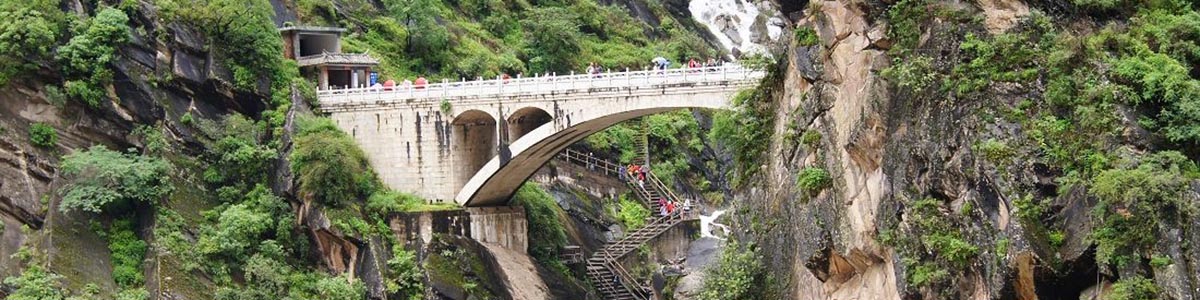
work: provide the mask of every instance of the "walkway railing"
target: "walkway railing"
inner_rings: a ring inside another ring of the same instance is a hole
[[[736,64],[727,64],[722,66],[694,68],[616,72],[596,74],[574,74],[568,75],[546,74],[537,74],[533,77],[483,80],[482,78],[472,81],[461,80],[456,82],[446,81],[418,86],[367,87],[321,90],[316,93],[322,105],[350,104],[359,102],[390,101],[435,100],[467,96],[482,97],[501,97],[522,94],[546,94],[605,88],[654,88],[685,84],[698,84],[759,79],[766,73],[762,71],[746,68]]]

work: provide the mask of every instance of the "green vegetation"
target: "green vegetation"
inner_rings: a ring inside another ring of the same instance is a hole
[[[619,205],[619,211],[617,218],[625,227],[625,231],[632,231],[645,225],[646,219],[650,217],[652,212],[647,209],[640,201],[632,199],[631,194],[627,193],[621,195]]]
[[[1188,187],[1190,181],[1200,177],[1200,172],[1195,163],[1178,152],[1168,151],[1148,155],[1135,162],[1128,162],[1122,167],[1101,172],[1089,186],[1100,201],[1094,213],[1102,224],[1094,232],[1092,237],[1097,247],[1097,262],[1121,265],[1140,262],[1152,254],[1148,252],[1157,239],[1159,223],[1194,218],[1195,204],[1185,202],[1179,197]]]
[[[271,146],[262,143],[266,135],[264,128],[265,124],[252,121],[238,114],[232,114],[217,122],[204,121],[200,128],[209,141],[205,144],[211,149],[204,157],[209,166],[204,170],[203,179],[216,190],[220,200],[230,202],[240,199],[254,184],[265,181],[271,173],[278,154]]]
[[[952,276],[966,270],[978,256],[980,249],[967,241],[960,222],[956,217],[965,217],[959,214],[949,214],[943,211],[941,201],[929,197],[912,203],[905,208],[904,219],[907,224],[904,232],[898,235],[890,232],[880,234],[881,243],[897,248],[900,253],[909,285],[939,289],[949,288]],[[1007,242],[1003,242],[1003,247],[1007,249]]]
[[[1152,300],[1159,299],[1158,294],[1160,289],[1154,284],[1153,280],[1138,276],[1130,278],[1123,278],[1114,283],[1112,289],[1112,293],[1108,295],[1105,299],[1110,300]]]
[[[111,224],[108,232],[102,234],[108,241],[113,264],[113,278],[119,286],[125,289],[133,289],[140,288],[144,283],[144,277],[141,266],[144,257],[147,249],[147,244],[139,238],[135,233],[134,223],[131,218],[120,218]]]
[[[174,189],[167,179],[167,175],[171,168],[168,163],[160,159],[139,155],[119,153],[98,145],[85,150],[65,156],[61,166],[62,174],[68,178],[69,182],[62,191],[63,198],[59,205],[59,209],[64,212],[79,210],[96,213],[109,212],[138,202],[153,204],[170,193]]]
[[[986,139],[988,140],[980,141],[973,146],[973,150],[978,153],[987,160],[997,164],[1001,165],[1014,155],[1014,150],[1004,142],[994,139]]]
[[[743,244],[730,239],[725,245],[715,265],[707,269],[698,299],[706,300],[729,299],[756,299],[761,298],[762,289],[767,279],[765,268],[754,244]]]
[[[524,206],[527,222],[528,244],[528,253],[540,263],[566,274],[566,267],[560,259],[559,254],[568,242],[564,227],[560,220],[561,209],[550,195],[536,184],[526,183],[520,187],[513,197],[513,206]]]
[[[801,137],[801,143],[807,146],[811,149],[815,149],[818,147],[822,137],[821,133],[816,130],[808,129],[810,130],[805,130]]]
[[[495,77],[503,73],[532,75],[553,72],[566,74],[573,70],[582,71],[591,61],[612,69],[640,69],[648,64],[651,58],[661,55],[677,62],[693,57],[702,59],[717,54],[699,36],[686,30],[685,25],[699,27],[690,19],[676,19],[659,0],[645,1],[650,10],[638,12],[659,21],[655,26],[636,18],[621,5],[606,5],[594,0],[571,1],[488,1],[387,0],[379,7],[361,2],[339,4],[335,14],[333,5],[316,1],[302,1],[297,5],[302,25],[337,24],[353,29],[344,41],[344,52],[369,52],[381,59],[380,71],[384,78],[410,78],[425,74],[426,78]]]
[[[933,84],[939,75],[932,70],[933,58],[927,56],[915,55],[907,59],[895,58],[892,66],[890,66],[881,71],[881,76],[888,79],[898,86],[916,91],[921,91]]]
[[[460,208],[456,203],[448,203],[428,204],[425,199],[409,193],[399,192],[388,190],[380,190],[371,195],[367,200],[366,211],[381,219],[392,213],[422,211],[431,211],[456,209]]]
[[[69,79],[66,83],[67,93],[93,108],[99,107],[101,103],[108,98],[104,87],[111,82],[113,74],[110,65],[115,59],[116,48],[129,41],[130,29],[127,24],[129,20],[123,11],[109,7],[104,7],[99,9],[95,17],[86,21],[84,25],[75,27],[74,36],[64,45],[56,51],[58,60],[63,63],[65,76]]]
[[[815,194],[829,187],[832,183],[832,179],[828,171],[818,167],[806,167],[798,172],[796,182],[796,189],[804,193],[811,195]]]
[[[57,143],[57,131],[52,127],[43,123],[33,123],[29,129],[29,137],[32,143],[36,146],[44,148],[53,148]]]
[[[13,289],[6,299],[15,300],[60,300],[65,299],[66,293],[63,289],[60,282],[62,276],[50,272],[36,264],[30,264],[19,276],[4,278],[4,284],[13,287]]]
[[[495,299],[493,292],[488,289],[480,279],[487,274],[482,260],[474,252],[470,252],[470,248],[464,246],[464,238],[435,234],[430,244],[430,250],[423,262],[423,266],[426,271],[430,281],[445,282],[450,286],[460,288],[467,294],[480,299]]]
[[[734,161],[737,167],[732,180],[735,187],[740,186],[748,178],[757,173],[759,166],[759,160],[766,151],[769,139],[773,133],[772,126],[774,119],[774,87],[765,85],[769,83],[782,82],[779,73],[772,67],[767,67],[768,73],[758,88],[739,92],[733,99],[732,103],[735,109],[731,111],[720,111],[714,114],[712,128],[708,135],[710,139],[716,141],[728,149],[733,155]]]
[[[350,136],[340,131],[329,118],[303,117],[298,120],[298,130],[290,160],[292,169],[298,177],[300,182],[299,191],[303,198],[314,199],[331,206],[336,206],[367,198],[378,189],[379,184],[374,173],[370,168],[365,155]]]
[[[270,78],[274,81],[286,84],[291,82],[287,76],[281,76],[287,67],[281,63],[282,41],[271,19],[274,14],[271,4],[265,0],[238,1],[234,0],[158,0],[154,2],[159,6],[163,17],[169,21],[176,21],[191,25],[202,30],[216,54],[233,73],[236,87],[249,91],[256,91],[262,78]],[[272,94],[279,94],[285,91],[273,87]]]
[[[65,31],[66,17],[58,7],[59,2],[51,0],[32,0],[30,1],[6,1],[0,4],[0,86],[4,86],[12,78],[37,69],[48,61],[60,33]]]
[[[798,45],[807,47],[816,45],[820,43],[820,40],[816,32],[813,28],[809,27],[797,27],[794,31],[794,39]]]
[[[387,261],[388,272],[390,273],[384,285],[389,293],[398,294],[407,299],[414,300],[422,299],[424,294],[424,276],[418,265],[416,254],[403,248],[401,244],[398,243],[392,246],[392,258]]]

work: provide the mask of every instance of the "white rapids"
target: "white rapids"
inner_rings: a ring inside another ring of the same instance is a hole
[[[761,31],[756,33],[752,28],[757,19],[764,13],[766,20],[765,25],[767,37],[772,42],[778,41],[783,31],[783,21],[776,9],[772,8],[770,4],[765,1],[759,4],[752,3],[748,0],[692,0],[689,4],[689,10],[694,18],[700,23],[705,25],[720,41],[726,49],[731,51],[735,48],[746,54],[757,53],[768,55],[767,46],[756,42],[755,34],[762,35]],[[758,41],[762,41],[761,36]]]
[[[699,216],[700,222],[700,231],[701,237],[709,237],[714,238],[720,240],[724,240],[724,238],[719,237],[711,233],[714,226],[721,228],[724,233],[728,234],[730,228],[726,225],[718,223],[714,221],[723,214],[726,212],[723,210],[716,210],[710,216],[701,215]]]

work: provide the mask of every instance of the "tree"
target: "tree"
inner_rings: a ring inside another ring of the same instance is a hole
[[[203,30],[206,37],[219,55],[234,73],[235,83],[240,89],[253,90],[260,78],[270,77],[281,70],[282,39],[275,28],[272,18],[274,11],[268,0],[163,0],[157,1],[166,19],[191,24]]]
[[[405,43],[406,51],[411,57],[423,58],[427,65],[441,65],[445,60],[445,54],[450,42],[450,36],[446,27],[438,23],[437,18],[439,1],[429,0],[389,0],[384,2],[388,10],[400,24],[404,26],[407,34]]]
[[[57,57],[64,65],[63,70],[67,78],[74,78],[67,81],[67,92],[92,107],[97,107],[104,99],[103,87],[111,82],[113,74],[109,66],[115,59],[116,48],[129,41],[130,29],[127,24],[129,20],[125,13],[118,9],[108,7],[104,7],[73,37],[64,45],[57,50]]]
[[[756,247],[752,245],[743,245],[734,240],[730,240],[724,246],[715,265],[707,269],[703,282],[701,291],[698,298],[704,300],[715,299],[756,299],[761,297],[756,297],[757,287],[764,286],[764,267],[758,255]]]
[[[59,37],[58,33],[62,32],[64,23],[61,12],[57,6],[58,1],[46,0],[31,0],[29,1],[5,1],[0,4],[0,86],[5,85],[9,78],[24,72],[36,69],[38,65],[48,58],[55,43]]]
[[[568,73],[577,66],[576,58],[582,53],[581,38],[578,26],[574,22],[576,18],[574,12],[562,7],[550,7],[548,8],[537,8],[531,11],[527,17],[521,21],[527,35],[527,41],[526,50],[531,71],[538,72],[549,72]]]
[[[290,159],[292,169],[298,176],[300,183],[300,194],[305,198],[314,199],[326,204],[335,206],[368,197],[377,189],[378,183],[374,173],[371,169],[365,155],[352,138],[342,132],[328,118],[306,117],[299,120],[299,129],[294,143],[295,147]]]
[[[157,158],[140,155],[119,153],[98,145],[83,151],[70,154],[65,157],[61,167],[62,172],[68,179],[68,183],[62,191],[63,195],[59,208],[63,213],[75,210],[81,210],[96,213],[101,213],[112,208],[136,202],[151,203],[171,193],[173,187],[169,181],[170,164]]]
[[[61,287],[60,281],[62,276],[47,271],[40,266],[32,263],[20,276],[14,277],[9,277],[4,279],[4,284],[13,287],[13,289],[6,299],[13,300],[61,300],[65,298],[65,293]]]

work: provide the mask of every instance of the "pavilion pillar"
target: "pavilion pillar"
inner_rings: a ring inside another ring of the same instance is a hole
[[[321,90],[329,90],[329,83],[328,66],[321,66],[319,70],[319,86]]]

